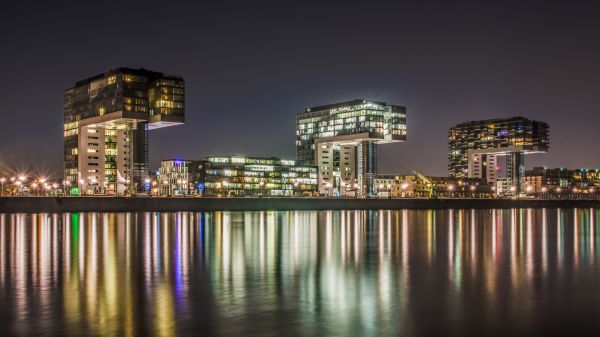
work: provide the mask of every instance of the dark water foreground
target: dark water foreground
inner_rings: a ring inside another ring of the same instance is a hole
[[[433,211],[384,211],[137,213],[0,214],[0,335],[78,335],[127,336],[141,335],[310,336],[459,336],[596,335],[600,318],[600,247],[598,240],[600,209],[515,209],[511,210]]]

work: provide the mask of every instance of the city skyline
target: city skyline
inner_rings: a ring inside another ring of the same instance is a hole
[[[529,5],[457,6],[447,15],[449,8],[426,8],[414,4],[367,7],[322,5],[315,7],[308,4],[291,9],[275,6],[239,6],[227,11],[217,3],[204,8],[189,4],[173,7],[173,15],[179,18],[182,27],[169,52],[148,53],[142,46],[152,40],[153,29],[132,42],[128,37],[110,33],[127,26],[127,18],[118,18],[105,28],[108,32],[86,31],[102,43],[85,42],[72,51],[62,37],[68,32],[72,39],[82,39],[84,33],[70,27],[102,19],[84,3],[65,10],[49,7],[42,14],[28,13],[23,5],[9,3],[1,24],[7,36],[0,88],[3,93],[2,124],[0,128],[0,169],[43,171],[60,177],[62,142],[61,122],[62,92],[76,80],[119,66],[141,67],[179,74],[187,79],[186,99],[189,118],[186,125],[170,130],[159,130],[150,135],[150,169],[157,169],[162,158],[198,158],[215,153],[295,158],[295,115],[307,107],[361,98],[402,104],[410,111],[407,121],[409,132],[407,143],[382,147],[380,153],[379,172],[406,172],[416,169],[432,175],[445,175],[447,166],[447,130],[459,122],[521,115],[548,122],[552,129],[552,147],[548,154],[531,156],[526,166],[570,167],[600,167],[595,145],[598,137],[595,127],[600,120],[596,110],[598,103],[594,90],[600,70],[596,60],[600,54],[593,18],[594,7],[538,6]],[[375,18],[372,25],[352,24],[363,16]],[[136,8],[134,18],[141,18],[149,9]],[[166,27],[160,36],[167,36],[176,28]],[[123,3],[125,13],[136,6]],[[225,13],[228,19],[222,24],[217,19]],[[88,11],[84,21],[75,14]],[[281,29],[277,32],[271,30],[274,25]]]

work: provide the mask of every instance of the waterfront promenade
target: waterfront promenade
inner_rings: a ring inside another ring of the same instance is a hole
[[[367,210],[434,209],[469,209],[534,208],[600,208],[600,200],[577,199],[573,200],[514,199],[364,199],[322,198],[206,198],[118,197],[0,197],[0,213],[75,212],[133,212],[156,211],[160,212],[183,211],[253,211],[276,210]]]

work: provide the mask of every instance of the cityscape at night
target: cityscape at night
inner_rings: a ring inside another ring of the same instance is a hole
[[[600,308],[600,159],[599,151],[600,4],[561,1],[447,2],[241,2],[138,1],[61,2],[9,2],[0,10],[1,69],[0,98],[0,336],[595,336]]]

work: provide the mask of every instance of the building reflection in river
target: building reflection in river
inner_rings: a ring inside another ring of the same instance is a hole
[[[222,334],[233,335],[280,333],[315,335],[361,335],[426,333],[435,334],[451,329],[455,333],[495,331],[514,332],[532,332],[542,315],[556,315],[560,304],[562,287],[573,282],[573,272],[593,273],[598,262],[596,233],[600,212],[592,209],[558,210],[514,209],[510,210],[264,212],[158,213],[98,213],[53,215],[0,214],[0,331],[3,335],[36,333],[122,335]],[[438,324],[430,324],[433,316]]]

